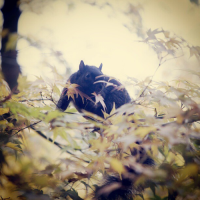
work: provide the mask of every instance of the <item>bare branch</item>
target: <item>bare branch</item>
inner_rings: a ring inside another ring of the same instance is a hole
[[[35,129],[33,124],[32,126],[31,124],[31,129],[35,130],[34,131],[45,139],[51,142],[62,150],[63,150],[63,148],[61,144],[52,140],[53,139],[49,138],[40,131]],[[86,160],[83,159],[78,157],[73,153],[67,150],[66,151],[67,153],[71,155],[75,158],[87,163],[90,163],[90,161]],[[75,149],[78,150],[80,149]]]

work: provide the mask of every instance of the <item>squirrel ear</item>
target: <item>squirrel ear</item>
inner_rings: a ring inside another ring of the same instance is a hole
[[[80,71],[84,69],[85,65],[83,61],[81,60],[79,67],[79,69]]]
[[[99,67],[100,71],[102,70],[102,62]]]

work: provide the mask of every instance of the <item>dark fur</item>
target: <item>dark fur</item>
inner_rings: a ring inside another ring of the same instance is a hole
[[[136,186],[135,183],[137,179],[143,174],[136,171],[135,171],[134,167],[129,166],[131,167],[126,166],[126,173],[124,174],[120,177],[116,174],[112,175],[105,175],[104,180],[103,178],[104,182],[101,185],[96,187],[94,194],[93,200],[133,200],[136,195],[141,194],[144,189],[144,188],[149,187],[149,184],[151,184],[151,180],[147,180],[142,184]],[[138,149],[134,148],[131,151],[131,156],[137,157],[136,161],[144,166],[153,167],[155,164],[154,160],[150,157],[148,155],[142,146]],[[112,185],[116,185],[119,187],[113,188],[112,189]],[[141,144],[141,142],[136,142],[137,144]],[[110,190],[107,189],[110,187]]]
[[[63,111],[67,108],[70,102],[73,101],[74,104],[78,111],[86,110],[87,111],[95,114],[99,116],[103,117],[103,108],[100,102],[96,104],[93,102],[95,102],[95,98],[93,94],[92,93],[96,92],[96,94],[100,94],[104,99],[104,102],[106,106],[105,112],[109,114],[111,114],[110,113],[113,107],[114,102],[115,103],[115,107],[118,108],[126,103],[130,102],[131,100],[129,95],[126,89],[118,90],[114,87],[117,86],[121,86],[121,83],[113,79],[108,82],[115,84],[113,85],[115,86],[110,86],[106,87],[105,82],[109,81],[109,77],[105,77],[105,76],[97,78],[99,76],[104,75],[101,71],[102,67],[102,65],[98,68],[94,66],[90,66],[86,65],[81,61],[79,66],[79,70],[70,76],[69,81],[73,84],[77,84],[79,85],[78,89],[92,99],[92,101],[88,99],[84,98],[84,102],[83,102],[81,97],[79,94],[77,98],[75,95],[75,101],[72,100],[72,98],[68,98],[66,89],[63,89],[63,91],[58,102],[57,107],[59,109]],[[102,82],[94,83],[98,81],[104,81]]]

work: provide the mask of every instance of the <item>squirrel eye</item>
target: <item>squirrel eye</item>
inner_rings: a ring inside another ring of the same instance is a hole
[[[89,74],[88,72],[85,76],[86,79],[89,79],[91,76],[90,72]]]

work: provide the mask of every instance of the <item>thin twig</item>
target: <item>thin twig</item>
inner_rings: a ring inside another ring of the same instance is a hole
[[[21,129],[16,132],[13,136],[20,132],[21,131],[25,129],[30,128],[37,132],[38,134],[47,140],[51,142],[55,145],[61,149],[63,149],[60,143],[54,141],[50,138],[46,138],[48,137],[46,136],[40,131],[35,129],[34,126],[35,125],[43,121],[41,120],[39,121],[34,123]],[[74,154],[69,151],[66,150],[66,152],[72,155],[76,158],[87,163],[91,163],[89,161],[82,159],[78,157]]]
[[[31,129],[32,129],[41,136],[45,139],[51,142],[62,150],[63,150],[63,148],[60,143],[54,141],[50,138],[49,138],[40,131],[35,129],[33,125],[31,125]],[[66,151],[67,153],[80,160],[87,163],[90,163],[90,161],[86,160],[83,159],[78,157],[74,154],[71,152],[67,150]]]
[[[43,98],[42,92],[40,92],[40,93],[42,100],[43,104],[46,105]]]
[[[41,122],[42,120],[39,121],[34,123],[29,125],[30,126],[27,126],[19,130],[15,133],[14,132],[13,136],[17,134],[23,130],[31,127]]]
[[[52,88],[51,96],[50,96],[53,103],[57,106],[57,104],[54,100],[52,94],[53,94],[53,90]]]
[[[160,64],[163,64],[167,61],[171,60],[182,57],[184,54],[181,54],[183,55],[172,57],[174,58],[170,58],[165,60]]]
[[[42,101],[46,100],[51,101],[53,99],[29,99],[25,100],[22,100],[17,102],[21,102],[34,101]]]
[[[161,63],[163,58],[165,57],[161,57],[160,61],[159,62],[158,66],[155,71],[153,75],[152,76],[152,77],[142,92],[139,97],[139,98],[143,96],[144,93],[151,83],[157,71],[161,65],[163,63]]]

